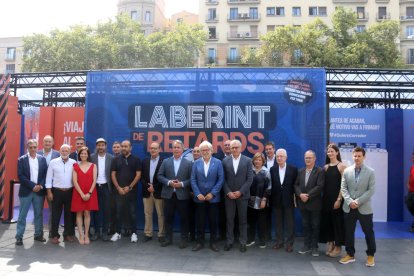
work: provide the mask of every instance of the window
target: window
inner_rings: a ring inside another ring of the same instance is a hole
[[[279,16],[285,16],[285,11],[284,7],[276,7],[276,15]]]
[[[365,7],[357,7],[357,19],[364,19],[366,18],[365,13]]]
[[[137,11],[131,11],[130,15],[132,20],[137,21],[138,19],[138,15]]]
[[[411,19],[413,19],[414,17],[414,7],[406,7],[406,18]]]
[[[366,26],[364,25],[357,25],[356,28],[356,32],[360,33],[365,31],[366,30]]]
[[[207,63],[212,64],[212,63],[216,63],[216,49],[214,48],[209,48],[208,51],[208,58]]]
[[[387,12],[386,7],[378,7],[378,19],[387,19]]]
[[[15,64],[6,64],[6,69],[5,73],[7,74],[11,74],[15,73]]]
[[[176,22],[178,23],[182,23],[183,22],[183,18],[177,18]]]
[[[414,39],[414,25],[408,25],[410,26],[406,26],[406,38],[413,39]]]
[[[217,39],[216,27],[209,27],[209,39]]]
[[[275,30],[275,25],[267,25],[267,32],[271,32]]]
[[[407,64],[414,64],[414,49],[408,49],[407,52]]]
[[[237,48],[230,48],[229,55],[229,62],[232,63],[236,63],[238,59]]]
[[[293,59],[292,63],[296,64],[300,64],[303,63],[303,59],[302,61],[303,56],[301,50],[299,49],[295,49],[293,55]]]
[[[16,48],[14,47],[9,47],[11,48],[7,48],[6,53],[5,59],[9,61],[14,61],[16,57]]]
[[[318,11],[319,16],[327,16],[327,7],[320,7],[319,6]]]
[[[208,9],[208,20],[216,20],[217,17],[216,10],[215,8],[210,8],[212,9]]]
[[[237,19],[238,17],[238,8],[230,8],[230,18],[228,19]]]
[[[267,16],[274,16],[275,14],[275,8],[273,7],[267,7],[266,12],[267,12]]]
[[[301,8],[299,7],[292,7],[292,16],[301,16]]]
[[[258,8],[250,8],[249,11],[249,17],[252,19],[256,19],[260,18],[258,16]]]
[[[152,21],[151,16],[151,12],[150,11],[146,11],[145,14],[145,22],[150,23]]]
[[[309,16],[317,16],[318,15],[317,12],[317,7],[309,7]]]

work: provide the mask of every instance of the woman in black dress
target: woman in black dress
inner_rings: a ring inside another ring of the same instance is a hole
[[[333,257],[338,257],[341,253],[341,247],[344,243],[345,238],[343,213],[342,206],[342,196],[340,191],[342,174],[346,167],[341,161],[339,149],[335,144],[328,144],[325,169],[325,184],[323,194],[323,200],[322,217],[320,232],[320,242],[327,242],[326,251],[326,255]]]

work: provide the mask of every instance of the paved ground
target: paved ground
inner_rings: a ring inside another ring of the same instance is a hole
[[[335,259],[324,256],[316,257],[276,251],[269,246],[265,250],[257,247],[249,248],[246,253],[240,253],[237,247],[228,253],[221,250],[218,254],[206,248],[198,252],[192,252],[190,247],[183,249],[179,249],[177,244],[162,249],[156,240],[144,243],[140,240],[137,244],[131,244],[126,237],[115,243],[98,241],[88,245],[80,245],[76,243],[62,243],[57,246],[48,242],[44,244],[33,241],[33,226],[29,224],[24,239],[24,246],[16,248],[14,236],[16,224],[8,225],[0,223],[0,275],[97,275],[101,276],[108,275],[394,275],[398,276],[409,275],[414,275],[414,233],[413,238],[397,239],[377,239],[376,267],[370,268],[365,267],[365,242],[362,238],[357,240],[357,260],[354,264],[342,265]],[[303,239],[297,239],[294,249],[300,249]],[[220,243],[221,249],[224,243]]]

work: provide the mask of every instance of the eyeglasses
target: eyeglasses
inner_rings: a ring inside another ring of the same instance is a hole
[[[231,149],[237,149],[241,147],[238,146],[235,146],[231,147]]]
[[[36,146],[30,146],[27,148],[32,149],[36,149],[38,147]]]

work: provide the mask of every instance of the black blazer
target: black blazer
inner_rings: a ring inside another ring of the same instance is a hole
[[[281,208],[281,207],[294,208],[294,193],[295,195],[294,187],[297,177],[298,173],[297,168],[291,165],[286,164],[286,170],[284,180],[282,184],[280,181],[279,170],[279,166],[276,162],[275,165],[271,167],[270,172],[271,179],[272,183],[271,197],[270,199],[272,206],[276,207]]]
[[[150,158],[145,158],[142,163],[141,181],[142,187],[142,194],[144,198],[149,198],[150,194],[147,189],[148,187],[148,183],[150,183],[150,162],[151,158],[149,157]],[[161,199],[162,184],[158,181],[157,175],[163,161],[163,158],[160,156],[157,164],[153,179],[154,194],[154,198]]]
[[[299,197],[297,201],[300,209],[311,211],[317,211],[322,209],[322,198],[321,196],[323,189],[325,181],[325,173],[324,169],[319,167],[315,166],[312,171],[309,177],[307,184],[305,188],[306,167],[299,170],[298,176],[295,183],[295,192],[298,197],[301,193],[305,193],[309,194],[309,199],[305,204]]]

